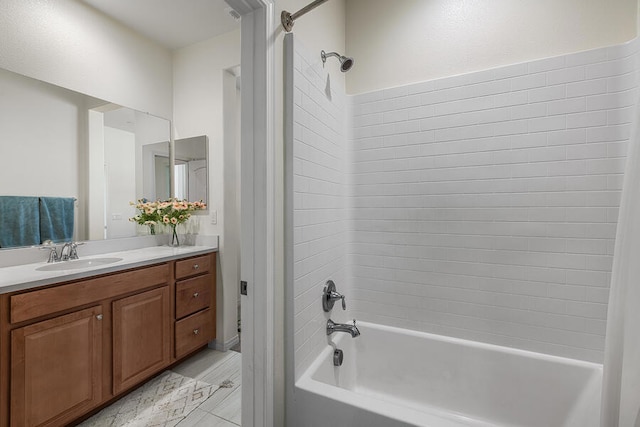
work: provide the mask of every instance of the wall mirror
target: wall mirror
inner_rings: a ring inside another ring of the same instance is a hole
[[[3,136],[0,176],[0,196],[25,196],[75,198],[73,239],[77,241],[136,236],[136,223],[128,221],[136,212],[129,202],[145,197],[152,199],[168,198],[168,193],[157,193],[157,180],[169,183],[171,172],[168,164],[155,167],[152,177],[145,155],[146,146],[169,149],[170,125],[168,120],[143,113],[5,70],[0,69],[0,126]],[[164,171],[164,175],[154,172],[160,169]]]
[[[208,144],[208,140],[207,136],[199,136],[195,137],[174,140],[175,164],[173,169],[175,197],[179,199],[186,199],[192,201],[201,201],[208,203],[207,197],[208,191],[207,185],[208,181],[207,154]]]

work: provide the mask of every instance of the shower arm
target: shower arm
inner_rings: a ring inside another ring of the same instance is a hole
[[[293,26],[296,19],[314,9],[329,0],[316,0],[304,7],[298,11],[292,14],[286,11],[282,11],[281,16],[281,21],[282,25],[286,32],[291,32]]]
[[[329,57],[333,56],[339,58],[339,59],[342,58],[342,55],[341,55],[336,52],[332,52],[326,53],[323,49],[321,52],[321,58],[324,64],[326,62],[326,58]]]

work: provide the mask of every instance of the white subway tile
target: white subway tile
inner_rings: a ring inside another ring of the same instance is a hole
[[[607,144],[582,144],[580,145],[571,145],[566,147],[566,152],[567,160],[580,159],[590,159],[603,158],[607,157]]]
[[[566,97],[566,85],[556,85],[554,86],[548,86],[541,88],[528,90],[528,98],[530,103],[539,102],[543,102],[555,100],[562,99]]]
[[[634,117],[635,107],[624,107],[626,108],[612,109],[607,112],[608,116],[607,124],[612,125],[632,123]]]
[[[607,91],[611,93],[612,92],[617,92],[624,91],[637,88],[638,83],[638,79],[635,71],[630,73],[619,76],[611,77],[607,79]]]
[[[523,90],[536,88],[543,87],[547,85],[547,79],[545,73],[538,73],[536,74],[524,75],[520,77],[516,77],[511,80],[511,87],[513,91]]]
[[[584,128],[591,127],[602,126],[606,125],[607,119],[607,115],[606,111],[591,111],[591,112],[572,114],[567,114],[566,119],[567,129]]]
[[[543,132],[559,130],[565,129],[567,126],[567,119],[562,115],[556,116],[540,118],[528,119],[528,126],[529,132]]]
[[[624,173],[624,169],[626,161],[626,159],[622,158],[614,158],[610,159],[601,159],[587,160],[586,169],[586,173],[591,174],[620,174]]]
[[[504,107],[509,106],[520,105],[525,104],[529,102],[529,94],[527,90],[521,90],[508,93],[498,94],[492,96],[495,107]]]
[[[542,117],[547,115],[547,103],[536,103],[534,104],[530,104],[514,106],[510,107],[511,119],[517,120],[518,119],[526,119],[531,118]]]
[[[596,63],[605,61],[608,59],[607,50],[606,48],[599,48],[586,51],[570,54],[566,56],[566,66],[569,67],[580,65],[584,65]]]
[[[581,97],[579,98],[574,98],[563,100],[553,101],[546,104],[548,113],[548,115],[552,115],[572,113],[577,113],[586,111],[586,99]]]
[[[606,320],[607,305],[605,304],[592,303],[572,301],[567,301],[567,314],[595,319]]]
[[[588,96],[587,99],[587,111],[604,110],[614,109],[632,106],[636,101],[637,96],[635,91],[622,91],[622,92]]]
[[[547,72],[547,85],[555,85],[565,83],[570,83],[585,80],[585,66],[575,66],[577,67],[565,68],[551,71]]]
[[[635,58],[630,56],[625,58],[611,60],[604,62],[588,65],[586,67],[586,78],[591,79],[614,76],[632,72],[635,60]]]
[[[564,68],[566,65],[566,56],[558,56],[555,57],[529,62],[529,73],[534,73],[552,70]]]
[[[631,137],[631,124],[624,124],[613,126],[599,127],[587,129],[587,142],[603,142],[626,141]]]
[[[493,78],[498,79],[502,79],[512,77],[520,76],[524,75],[528,73],[528,63],[521,63],[520,64],[516,64],[502,67],[492,70],[492,74]]]
[[[586,129],[582,128],[575,128],[573,129],[550,132],[547,133],[547,140],[549,145],[561,145],[580,144],[586,142]]]
[[[566,86],[566,94],[567,98],[578,97],[583,96],[603,94],[607,93],[607,78],[602,78],[604,79],[589,80],[577,82],[569,83]]]

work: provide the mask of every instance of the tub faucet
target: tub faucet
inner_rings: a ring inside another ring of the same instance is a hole
[[[335,323],[330,318],[327,322],[326,335],[330,335],[335,332],[345,332],[350,333],[353,338],[354,338],[360,335],[360,332],[356,326],[356,320],[354,319],[352,324],[347,324]]]

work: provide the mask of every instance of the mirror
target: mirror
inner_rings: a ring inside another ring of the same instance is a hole
[[[171,175],[170,170],[169,145],[162,143],[143,145],[143,152],[145,179],[144,188],[150,190],[143,196],[150,200],[167,199],[170,193],[170,180],[172,175],[174,180],[174,197],[183,200],[208,202],[207,198],[208,192],[208,139],[205,135],[194,137],[174,140],[175,164]]]
[[[208,190],[207,186],[208,180],[207,155],[208,139],[205,135],[196,137],[180,139],[174,141],[175,163],[173,171],[174,181],[175,197],[179,199],[186,199],[190,201],[201,201],[208,203],[207,198]]]
[[[89,239],[128,237],[147,230],[128,220],[136,214],[135,208],[129,203],[144,198],[152,200],[169,198],[169,192],[156,195],[155,182],[146,177],[153,172],[154,165],[149,165],[145,156],[147,146],[162,147],[168,154],[169,146],[168,137],[170,132],[169,121],[114,104],[106,104],[90,111],[89,159],[90,165],[96,165],[89,168],[89,180],[91,187],[98,194],[104,194],[105,198],[89,197],[90,202],[88,219],[90,227]],[[167,164],[163,170],[168,183],[170,175],[167,156]],[[101,162],[105,167],[100,167]]]
[[[158,193],[154,197],[145,175],[144,146],[169,146],[170,124],[167,120],[111,104],[105,101],[8,71],[0,68],[0,128],[3,132],[2,163],[0,170],[0,196],[31,196],[75,199],[73,239],[77,241],[136,236],[136,224],[127,220],[136,213],[129,203],[143,197],[152,198],[169,198],[166,193]],[[168,182],[170,170],[165,164],[165,175],[161,180]]]

